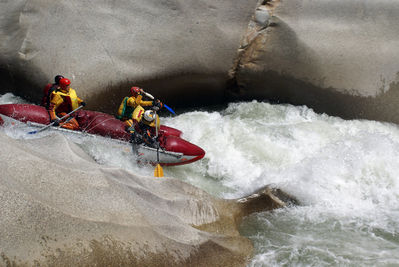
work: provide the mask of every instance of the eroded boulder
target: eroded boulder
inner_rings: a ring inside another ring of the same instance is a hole
[[[195,266],[244,266],[252,254],[253,246],[247,238],[241,236],[237,230],[242,217],[252,212],[283,207],[287,201],[279,198],[275,191],[269,188],[263,189],[250,197],[251,201],[218,199],[195,187],[173,178],[165,178],[143,177],[121,169],[98,164],[78,146],[59,134],[31,140],[19,140],[13,139],[0,132],[0,169],[2,170],[0,182],[0,200],[2,204],[0,211],[0,250],[2,261],[7,264],[39,264],[43,266]],[[255,202],[262,202],[262,208],[253,208]]]

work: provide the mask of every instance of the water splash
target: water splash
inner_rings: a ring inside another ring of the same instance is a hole
[[[348,121],[322,114],[317,114],[307,107],[296,107],[288,105],[272,105],[265,103],[251,102],[231,104],[224,112],[191,112],[172,119],[168,119],[167,123],[182,130],[186,138],[205,148],[208,162],[202,172],[231,190],[224,190],[221,195],[232,198],[247,194],[267,184],[271,183],[297,197],[304,206],[268,214],[258,214],[249,219],[243,227],[243,232],[254,241],[258,252],[251,264],[253,266],[280,266],[285,264],[304,265],[320,265],[337,264],[359,265],[379,263],[399,264],[399,240],[398,235],[399,221],[399,129],[397,125],[372,121],[356,120]]]

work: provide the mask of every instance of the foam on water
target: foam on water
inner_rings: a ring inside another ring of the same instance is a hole
[[[255,243],[256,254],[250,266],[311,265],[380,265],[399,264],[399,129],[397,125],[372,121],[358,120],[347,121],[334,117],[317,114],[307,107],[296,107],[288,105],[275,105],[255,102],[231,104],[221,112],[207,112],[203,111],[189,112],[173,117],[161,118],[163,123],[183,131],[183,138],[203,148],[206,152],[205,159],[192,164],[174,167],[164,167],[165,175],[179,178],[202,188],[215,195],[227,198],[236,198],[250,193],[268,184],[273,184],[298,198],[301,203],[300,207],[291,207],[271,213],[262,213],[251,216],[244,221],[241,231]],[[124,168],[139,174],[152,176],[153,166],[139,166],[130,152],[130,147],[117,144],[104,138],[73,137],[98,163]],[[9,131],[16,137],[21,138],[16,132]],[[4,96],[0,96],[0,103],[4,103]]]
[[[224,196],[237,197],[251,192],[266,184],[273,183],[297,196],[301,202],[307,205],[318,205],[331,206],[348,213],[359,208],[364,212],[374,209],[376,205],[387,205],[393,209],[398,203],[399,161],[397,157],[399,150],[399,129],[396,125],[371,121],[348,121],[324,115],[317,115],[309,108],[278,105],[271,105],[266,103],[251,102],[230,105],[223,113],[194,112],[186,113],[177,117],[164,119],[165,123],[182,130],[185,138],[205,149],[207,153],[205,159],[207,163],[202,171],[235,191]]]
[[[11,93],[7,93],[3,95],[0,95],[0,104],[4,104],[21,103],[26,103],[26,101],[19,97],[14,95]]]
[[[291,264],[297,265],[360,264],[374,264],[378,263],[399,264],[399,240],[398,236],[399,216],[399,129],[396,125],[371,121],[346,121],[338,118],[315,114],[310,108],[285,105],[272,105],[265,103],[252,102],[248,103],[231,104],[223,113],[191,112],[166,121],[171,125],[183,130],[185,137],[203,147],[207,151],[205,173],[231,190],[222,192],[225,197],[236,197],[247,194],[267,184],[271,183],[297,197],[303,203],[301,207],[287,209],[271,214],[259,214],[249,218],[242,231],[256,243],[257,255],[251,264],[255,266]],[[275,232],[282,237],[275,237]]]

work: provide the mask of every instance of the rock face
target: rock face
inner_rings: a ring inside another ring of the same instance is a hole
[[[252,0],[248,1],[232,0],[213,1],[209,0],[179,0],[95,1],[6,0],[0,2],[0,93],[12,92],[38,103],[43,86],[57,74],[63,74],[71,78],[73,86],[91,109],[114,114],[120,102],[133,84],[142,86],[158,98],[173,106],[200,106],[224,102],[233,99],[244,100],[253,99],[268,100],[299,105],[305,104],[317,111],[348,118],[365,118],[399,123],[397,104],[399,100],[399,56],[397,49],[399,27],[398,6],[396,0],[332,0],[306,1]]]
[[[295,0],[289,1],[265,0],[257,9],[244,38],[236,64],[232,71],[233,83],[231,94],[241,99],[267,99],[295,104],[305,104],[319,112],[324,112],[346,118],[363,118],[390,121],[399,123],[399,110],[397,106],[399,99],[399,55],[397,47],[399,32],[398,2],[393,0],[368,1],[358,0],[329,0],[311,1]]]
[[[5,264],[10,266],[26,264],[30,266],[34,263],[41,266],[245,266],[253,251],[251,242],[238,234],[237,227],[242,217],[252,212],[272,209],[284,206],[289,200],[277,190],[266,188],[249,197],[238,200],[229,200],[217,199],[197,188],[173,178],[142,177],[120,169],[99,165],[78,146],[61,135],[57,134],[34,140],[15,140],[0,132],[0,167],[1,171],[0,188],[1,207],[0,212],[0,265]]]
[[[35,0],[30,1],[18,0],[0,1],[0,92],[13,92],[37,102],[41,96],[41,89],[57,74],[62,74],[72,79],[72,85],[86,101],[91,109],[98,109],[114,112],[122,98],[133,84],[145,86],[154,95],[170,103],[178,97],[180,102],[187,98],[198,101],[211,92],[213,97],[207,101],[221,101],[228,70],[231,66],[241,38],[258,0],[243,1],[237,0],[212,1],[208,0],[131,0],[111,1],[106,0],[92,1],[73,0],[69,1]]]

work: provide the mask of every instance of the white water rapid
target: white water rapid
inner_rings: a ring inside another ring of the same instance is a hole
[[[268,184],[273,184],[294,196],[300,201],[301,205],[271,212],[259,213],[246,218],[241,228],[241,233],[251,239],[255,246],[255,254],[249,266],[325,266],[329,265],[350,266],[399,266],[399,127],[393,124],[362,120],[347,120],[314,113],[310,108],[285,105],[273,105],[256,101],[231,104],[223,111],[198,111],[184,113],[174,117],[161,117],[161,123],[183,131],[183,138],[203,148],[206,152],[205,159],[192,164],[174,167],[164,167],[165,176],[175,177],[197,186],[216,196],[224,198],[237,198],[248,194]],[[70,137],[100,164],[122,167],[142,175],[153,175],[153,166],[140,166],[136,164],[128,146],[118,145],[104,138],[80,137]],[[8,126],[1,130],[15,138],[25,138],[27,130],[20,125]],[[22,100],[10,94],[0,95],[0,104],[21,102]],[[52,134],[49,130],[39,135]]]

